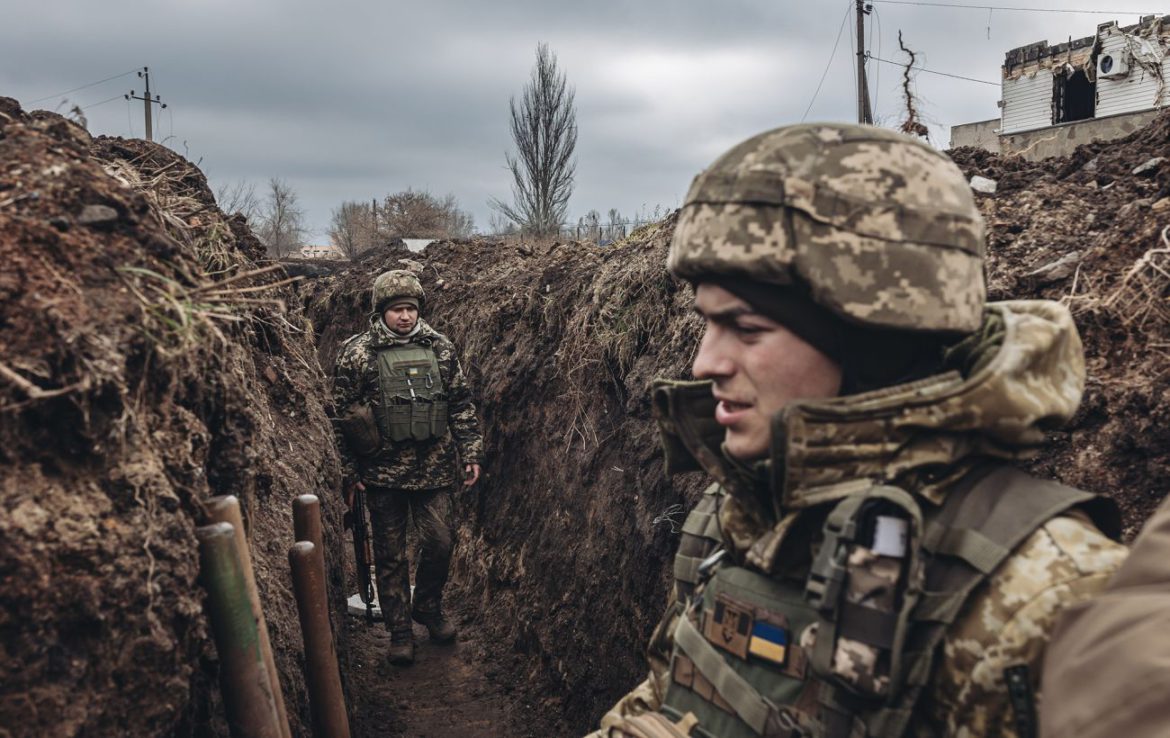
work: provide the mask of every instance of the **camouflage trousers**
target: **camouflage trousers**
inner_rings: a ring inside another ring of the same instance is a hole
[[[409,626],[411,606],[409,561],[407,547],[408,523],[412,519],[419,538],[413,607],[416,612],[428,613],[437,611],[441,605],[443,589],[447,581],[453,545],[452,496],[450,488],[427,490],[405,490],[370,487],[367,502],[370,512],[378,596],[387,630]]]

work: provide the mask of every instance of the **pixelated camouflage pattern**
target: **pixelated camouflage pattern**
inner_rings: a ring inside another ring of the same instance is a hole
[[[982,270],[986,228],[964,176],[949,158],[915,138],[880,128],[840,124],[811,124],[785,127],[761,134],[730,150],[696,178],[681,209],[668,258],[668,267],[678,276],[695,282],[713,276],[737,276],[785,286],[798,280],[810,288],[815,301],[847,319],[867,325],[913,330],[970,332],[979,326],[986,292]]]
[[[367,501],[370,512],[378,597],[387,630],[410,625],[411,597],[407,540],[408,522],[413,519],[418,538],[418,551],[413,602],[414,609],[423,612],[437,612],[441,606],[443,589],[447,580],[454,541],[451,488],[415,491],[390,490],[372,487],[367,489]]]
[[[719,508],[724,541],[733,559],[768,573],[784,568],[786,557],[763,558],[760,551],[783,552],[783,541],[769,540],[771,535],[792,536],[808,527],[791,521],[793,513],[814,514],[814,507],[879,482],[894,484],[938,503],[969,470],[975,456],[1014,459],[1034,454],[1046,430],[1074,413],[1082,392],[1084,367],[1075,327],[1065,307],[1044,301],[990,304],[990,315],[1003,319],[1002,339],[984,345],[992,357],[970,362],[978,369],[965,379],[956,374],[864,395],[787,409],[786,459],[791,468],[773,493],[788,506],[778,518],[752,497],[724,492]],[[913,737],[1018,738],[1002,670],[1008,666],[1026,664],[1034,681],[1039,677],[1045,645],[1059,611],[1100,591],[1125,558],[1127,549],[1098,532],[1079,512],[1053,518],[1026,539],[970,600],[944,637],[941,655],[907,732]],[[593,737],[604,737],[623,715],[660,708],[669,682],[668,662],[662,657],[671,647],[660,635],[651,646],[650,677],[612,708]],[[673,603],[655,634],[668,633],[681,605]],[[809,652],[815,644],[816,629],[804,629],[798,642]],[[715,477],[731,479],[726,468],[714,472]],[[710,463],[719,454],[704,454],[701,460]]]
[[[415,274],[406,270],[391,270],[380,275],[375,279],[372,290],[371,307],[372,312],[382,312],[385,308],[390,306],[393,299],[399,297],[409,297],[417,300],[420,310],[425,304],[425,293],[420,282]]]
[[[1013,714],[1003,676],[1005,667],[1027,664],[1034,688],[1043,696],[1043,685],[1039,684],[1045,649],[1060,611],[1097,595],[1126,558],[1127,548],[1106,538],[1078,516],[1061,516],[1053,519],[1027,539],[968,603],[966,614],[953,624],[944,639],[942,664],[935,670],[928,695],[921,704],[911,734],[917,738],[931,738],[938,735],[1017,738],[1013,722],[1004,718]]]
[[[855,546],[848,555],[847,564],[848,577],[845,593],[846,601],[886,613],[897,613],[896,597],[902,563],[899,559],[879,555],[864,546]],[[862,694],[885,696],[889,690],[888,662],[880,659],[881,651],[873,646],[845,637],[839,637],[833,651],[832,672]]]
[[[457,453],[461,464],[481,464],[483,444],[475,407],[453,343],[420,318],[418,331],[408,341],[430,346],[436,355],[443,384],[448,396],[448,433],[440,438],[424,441],[384,442],[382,450],[371,457],[359,458],[352,451],[340,430],[335,433],[346,478],[359,480],[368,486],[404,490],[435,489],[453,485],[457,478]],[[343,344],[335,364],[333,391],[335,411],[339,416],[354,404],[375,405],[379,399],[378,370],[374,359],[376,350],[394,347],[399,339],[385,325],[379,314],[372,314],[368,331],[352,337]]]
[[[1128,557],[1100,595],[1062,612],[1046,653],[1042,682],[1045,694],[1039,709],[1040,738],[1148,738],[1165,733],[1170,723],[1170,637],[1170,497],[1166,498],[1143,526]]]

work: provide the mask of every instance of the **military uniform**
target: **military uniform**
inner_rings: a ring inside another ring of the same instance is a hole
[[[864,391],[831,399],[790,401],[772,420],[771,452],[762,461],[742,462],[723,452],[710,382],[660,382],[653,394],[670,472],[702,469],[716,480],[684,525],[672,602],[650,641],[650,676],[607,713],[596,736],[796,737],[1034,736],[1041,657],[1059,610],[1098,591],[1123,560],[1126,550],[1103,533],[1117,534],[1117,513],[1105,499],[1016,471],[1009,462],[1035,454],[1048,430],[1072,417],[1083,391],[1084,363],[1080,341],[1068,310],[1053,302],[983,303],[983,224],[963,177],[948,159],[915,140],[873,127],[812,125],[778,129],[740,144],[697,178],[682,209],[669,256],[671,271],[696,283],[716,275],[797,290],[841,320],[841,330],[858,337],[841,347],[845,370]],[[902,347],[941,339],[948,348],[928,373],[883,385],[863,372],[876,337]]]
[[[338,415],[337,438],[346,479],[365,484],[370,512],[379,602],[391,632],[409,632],[411,612],[421,622],[441,611],[442,591],[447,579],[453,542],[451,492],[457,481],[456,466],[481,463],[482,439],[471,394],[451,341],[419,318],[414,331],[403,337],[387,328],[381,311],[395,294],[421,294],[421,288],[410,273],[398,271],[384,274],[375,285],[375,311],[370,317],[368,330],[345,341],[338,355],[334,375],[334,402]],[[412,515],[419,534],[420,546],[412,608],[406,541],[408,520]]]
[[[1045,738],[1153,738],[1166,735],[1170,724],[1170,606],[1170,498],[1165,499],[1134,541],[1131,554],[1100,595],[1063,611],[1046,656],[1044,670],[1045,698],[1041,706],[1041,735]]]

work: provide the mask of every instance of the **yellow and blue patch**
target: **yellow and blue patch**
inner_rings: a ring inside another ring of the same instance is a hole
[[[748,648],[750,654],[759,658],[778,664],[783,665],[786,659],[789,640],[789,635],[787,629],[777,624],[758,619],[752,624],[752,630]]]

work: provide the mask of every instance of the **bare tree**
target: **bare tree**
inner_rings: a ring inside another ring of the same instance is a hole
[[[609,232],[609,238],[614,241],[627,235],[626,224],[618,209],[612,208],[607,212]]]
[[[471,214],[460,209],[453,193],[440,198],[425,190],[408,189],[385,197],[379,217],[379,232],[386,238],[464,238],[469,237],[474,227],[474,219]]]
[[[239,213],[243,215],[250,223],[255,221],[260,210],[261,204],[256,194],[254,184],[242,179],[231,183],[224,183],[215,189],[215,198],[218,205],[223,212],[229,215]]]
[[[519,231],[517,225],[507,218],[498,213],[493,213],[489,215],[489,234],[497,236],[501,236],[516,235]]]
[[[600,241],[600,229],[601,215],[596,209],[592,209],[579,219],[577,231],[577,238],[590,241]]]
[[[577,137],[575,91],[568,86],[565,74],[558,68],[556,56],[544,42],[537,46],[535,63],[530,80],[524,87],[521,100],[510,98],[510,128],[517,155],[506,154],[507,165],[512,176],[512,204],[506,203],[497,198],[491,200],[489,205],[527,232],[541,235],[556,234],[564,217],[574,184],[575,168],[574,154]]]
[[[330,239],[346,258],[353,260],[376,244],[378,240],[371,204],[346,201],[332,212],[330,231]]]
[[[269,179],[267,196],[260,212],[258,236],[265,245],[270,256],[274,258],[284,258],[303,245],[307,232],[304,223],[304,211],[300,208],[296,194],[288,184],[277,178]]]

